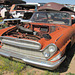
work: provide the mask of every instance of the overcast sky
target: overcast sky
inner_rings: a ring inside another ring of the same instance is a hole
[[[75,5],[75,0],[22,0],[28,2],[29,3],[33,3],[31,2],[36,3],[43,3],[54,2],[62,4],[71,4]]]

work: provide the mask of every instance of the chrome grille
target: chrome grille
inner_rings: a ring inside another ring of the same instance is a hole
[[[0,38],[2,43],[5,44],[6,44],[18,47],[25,48],[33,50],[40,50],[41,48],[41,44],[39,42],[30,40],[22,39],[9,37],[1,36]]]
[[[39,43],[35,41],[28,40],[20,39],[9,37],[0,37],[2,44],[2,48],[1,49],[9,53],[11,53],[10,56],[14,57],[12,56],[15,52],[16,56],[17,54],[26,56],[27,57],[35,58],[38,59],[42,60],[46,60],[46,59],[43,54],[41,50],[40,52],[41,47],[40,43]],[[30,46],[31,46],[31,47],[30,48]]]
[[[9,52],[18,54],[23,55],[27,57],[38,58],[36,59],[41,59],[45,60],[45,58],[43,54],[41,53],[43,52],[38,51],[28,50],[23,48],[19,48],[17,47],[4,44],[3,45],[1,49],[5,50]]]

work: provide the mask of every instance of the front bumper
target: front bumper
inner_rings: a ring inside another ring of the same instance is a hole
[[[27,56],[16,53],[14,53],[10,51],[9,52],[5,51],[4,51],[0,49],[0,55],[2,55],[10,58],[10,57],[19,59],[25,62],[38,67],[46,69],[53,70],[55,69],[65,60],[66,56],[63,57],[59,60],[55,62],[52,62],[48,61],[35,58],[27,57]]]
[[[28,63],[36,66],[42,68],[50,70],[54,70],[55,69],[65,60],[66,56],[63,57],[59,60],[58,61],[53,63],[53,62],[48,61],[44,61],[40,60],[38,61],[35,59],[31,59],[25,58],[27,59],[23,58],[22,60]]]

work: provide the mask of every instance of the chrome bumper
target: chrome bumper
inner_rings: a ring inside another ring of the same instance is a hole
[[[50,70],[54,70],[55,69],[65,60],[66,56],[63,57],[59,60],[58,61],[53,63],[53,62],[48,61],[44,61],[40,60],[38,62],[35,58],[35,61],[34,59],[30,59],[26,58],[25,60],[25,58],[21,59],[27,63],[29,63],[35,66],[46,69]]]
[[[53,62],[48,61],[35,58],[28,57],[24,55],[13,53],[9,52],[5,52],[4,50],[4,53],[2,49],[2,52],[0,48],[0,55],[2,55],[10,58],[10,57],[22,60],[23,61],[32,65],[42,68],[52,70],[56,69],[61,63],[65,60],[66,56],[62,57],[61,59],[56,62],[53,63]]]

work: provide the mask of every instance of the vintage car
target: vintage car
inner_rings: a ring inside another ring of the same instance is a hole
[[[21,25],[17,25],[2,29],[1,31],[0,29],[0,55],[10,58],[13,58],[21,60],[25,62],[36,66],[42,68],[52,70],[56,69],[65,59],[66,58],[66,54],[65,52],[69,50],[69,49],[75,42],[75,24],[72,24],[71,19],[71,18],[70,14],[64,12],[48,11],[49,12],[45,11],[38,11],[40,12],[35,12],[32,17],[30,21],[28,23],[28,21]]]
[[[24,19],[30,19],[32,15],[36,10],[37,12],[38,7],[40,7],[40,4],[13,4],[11,7],[10,11],[10,15],[11,13],[13,17],[16,18],[23,18],[24,16]]]

